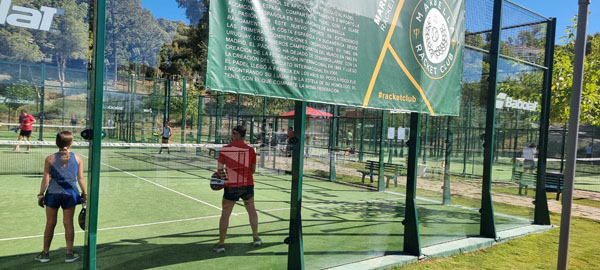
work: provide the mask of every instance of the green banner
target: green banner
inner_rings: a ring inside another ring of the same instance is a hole
[[[225,1],[212,1],[210,7],[210,36],[206,85],[212,90],[333,104],[392,110],[401,110],[440,115],[458,115],[460,107],[464,41],[464,0],[384,0],[374,1],[352,0],[229,0]]]

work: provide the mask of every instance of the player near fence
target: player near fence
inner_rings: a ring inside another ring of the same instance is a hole
[[[286,155],[287,157],[291,157],[293,150],[293,144],[291,141],[291,140],[294,136],[294,131],[293,127],[289,127],[286,140],[287,145],[286,148]]]
[[[226,171],[227,178],[224,187],[224,193],[222,201],[222,211],[219,223],[219,240],[214,249],[218,254],[225,251],[224,244],[229,222],[229,218],[236,203],[241,197],[248,213],[253,236],[253,246],[260,246],[262,242],[258,235],[258,217],[254,203],[254,188],[253,175],[256,170],[256,154],[253,148],[247,145],[244,141],[246,130],[244,126],[237,126],[231,131],[232,142],[221,149],[219,153],[217,174],[224,179]]]
[[[168,154],[170,154],[170,149],[168,145],[169,143],[170,138],[172,134],[172,129],[171,131],[170,123],[167,121],[166,121],[162,131],[162,144],[167,144],[166,149],[167,147]],[[159,153],[160,155],[165,147],[162,147],[162,145],[159,151]]]
[[[31,142],[31,134],[33,130],[33,125],[36,121],[36,120],[32,115],[28,114],[26,110],[24,109],[22,110],[21,110],[19,118],[20,130],[18,141],[21,141],[25,136],[29,142],[30,140]],[[17,144],[13,150],[14,151],[18,151],[19,149],[19,145]],[[27,145],[27,151],[29,151],[31,147],[31,145]]]
[[[590,142],[585,148],[586,158],[592,158],[593,148],[593,144]]]
[[[56,144],[59,149],[57,153],[49,155],[45,160],[43,177],[41,182],[40,191],[37,196],[39,206],[46,209],[46,224],[44,234],[44,238],[43,251],[34,259],[41,262],[46,262],[50,261],[49,251],[57,221],[58,208],[63,208],[63,224],[65,229],[66,247],[66,255],[65,262],[72,262],[79,259],[79,255],[73,251],[74,233],[73,219],[76,205],[86,201],[86,193],[85,182],[83,174],[83,164],[80,156],[70,152],[70,147],[73,141],[73,136],[71,132],[67,131],[63,131],[57,134],[56,140]],[[79,194],[77,183],[81,189],[81,194]]]
[[[522,156],[524,160],[523,165],[523,171],[526,173],[533,173],[533,172],[535,168],[535,163],[534,159],[536,151],[536,146],[533,142],[531,144],[524,148],[523,148],[522,152]]]

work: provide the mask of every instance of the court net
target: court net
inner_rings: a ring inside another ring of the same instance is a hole
[[[189,171],[206,170],[215,171],[217,165],[215,157],[217,152],[225,144],[177,144],[141,143],[125,143],[103,142],[101,154],[101,171],[167,171],[171,170],[182,171]],[[14,141],[0,140],[0,175],[30,174],[43,175],[45,158],[58,150],[54,142],[48,141]],[[85,170],[88,170],[89,142],[74,142],[71,147],[71,151],[82,156]]]

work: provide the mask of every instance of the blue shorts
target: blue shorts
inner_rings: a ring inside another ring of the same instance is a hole
[[[241,198],[245,201],[250,199],[254,197],[254,186],[244,186],[240,187],[225,187],[224,189],[224,193],[223,198],[232,201],[238,201],[240,197]]]
[[[49,193],[45,195],[45,199],[44,203],[45,205],[53,208],[57,208],[61,207],[64,209],[68,209],[73,207],[81,203],[81,199],[79,194],[73,195],[69,194],[57,193]]]

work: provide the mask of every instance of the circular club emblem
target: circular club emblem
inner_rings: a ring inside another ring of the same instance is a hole
[[[413,53],[418,63],[429,77],[433,79],[439,79],[444,77],[452,68],[455,61],[456,52],[458,48],[455,37],[455,27],[449,24],[457,22],[445,0],[432,0],[426,1],[420,0],[413,12],[410,24],[410,42]]]

